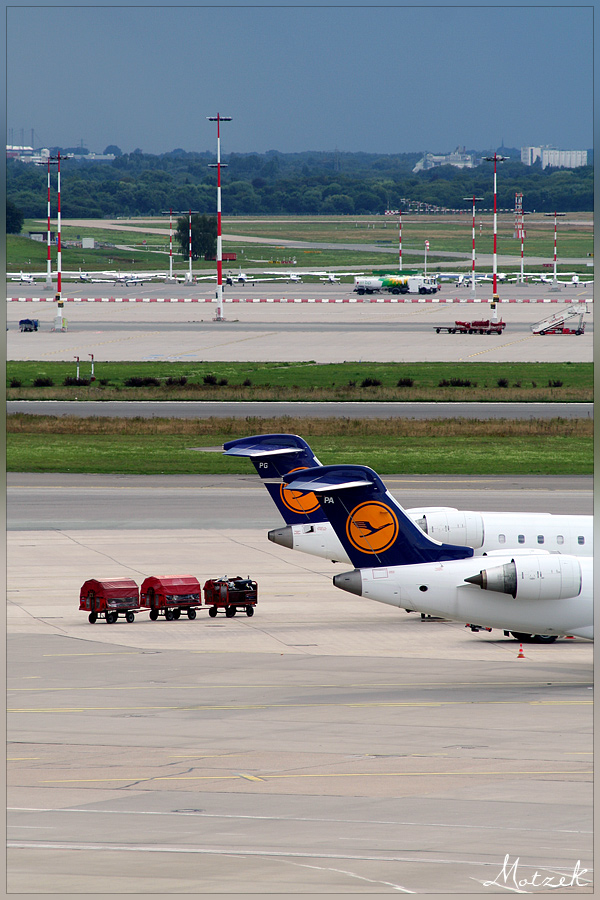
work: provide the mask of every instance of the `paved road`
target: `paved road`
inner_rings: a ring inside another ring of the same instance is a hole
[[[453,418],[495,419],[500,418],[528,419],[535,418],[593,418],[593,403],[427,403],[423,402],[401,403],[346,403],[238,402],[184,401],[178,402],[124,401],[7,401],[7,412],[41,415],[62,415],[91,416],[206,418],[211,417],[226,417],[245,418],[250,416],[263,418],[287,416],[298,418],[306,417],[329,418],[383,418],[398,417],[418,419]]]
[[[260,493],[270,503],[256,476],[211,484],[211,479],[145,479],[9,476],[9,522],[23,514],[33,528],[8,531],[7,788],[8,892],[28,894],[207,894],[288,893],[479,894],[500,876],[507,852],[521,877],[573,875],[578,859],[588,871],[592,863],[592,645],[579,640],[526,646],[525,659],[517,659],[518,645],[497,632],[472,634],[460,624],[425,619],[334,590],[330,580],[339,567],[268,544],[256,505]],[[256,615],[157,621],[141,613],[134,624],[90,625],[78,606],[79,587],[90,577],[132,576],[139,584],[148,574],[191,572],[201,579],[234,571],[256,577],[260,595]],[[557,479],[551,485],[515,480],[450,480],[434,487],[437,497],[499,501],[509,496],[515,510],[591,499],[586,482]],[[194,507],[202,520],[186,528]],[[402,492],[425,489],[412,481]],[[128,505],[135,512],[125,529]],[[144,507],[148,522],[137,528]]]
[[[119,530],[197,528],[261,528],[266,530],[280,525],[280,517],[249,461],[248,475],[164,476],[129,476],[17,473],[7,473],[7,529],[24,531],[111,528]],[[387,487],[404,507],[447,505],[465,509],[492,511],[511,511],[525,506],[529,511],[572,514],[592,514],[592,476],[421,476],[389,475],[384,478]]]

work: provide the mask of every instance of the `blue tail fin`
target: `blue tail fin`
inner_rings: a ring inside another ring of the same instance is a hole
[[[370,468],[357,465],[317,467],[306,471],[289,473],[284,476],[284,482],[297,491],[306,491],[318,497],[322,510],[333,526],[353,565],[357,568],[394,566],[446,561],[471,557],[474,553],[473,548],[440,543],[428,537],[409,517],[388,491],[379,476]]]
[[[230,441],[224,444],[224,455],[249,457],[287,525],[313,523],[326,521],[326,517],[321,509],[317,498],[313,495],[288,489],[281,481],[282,476],[294,471],[320,466],[309,445],[300,436],[288,434],[263,434]]]

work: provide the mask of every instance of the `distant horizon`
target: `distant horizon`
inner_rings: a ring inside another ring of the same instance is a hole
[[[519,146],[515,145],[508,145],[503,142],[494,147],[467,148],[463,145],[459,145],[451,150],[429,149],[394,151],[362,150],[346,150],[340,147],[323,149],[293,150],[284,151],[273,148],[264,151],[252,150],[220,151],[223,158],[230,155],[265,155],[276,153],[283,155],[322,154],[345,154],[385,156],[418,155],[428,154],[448,156],[458,151],[468,155],[484,153],[493,150],[515,150],[520,152],[523,147],[540,147],[544,149],[554,149],[563,151],[576,150],[584,150],[589,153],[593,153],[593,147],[577,147],[570,145],[559,146],[555,144],[544,144],[536,143]],[[88,154],[103,155],[111,147],[117,147],[123,155],[129,155],[140,151],[144,155],[162,156],[178,152],[215,156],[216,149],[191,150],[178,146],[171,149],[157,152],[147,151],[137,146],[132,150],[124,150],[115,142],[106,143],[104,150],[93,149],[87,146],[74,146],[63,144],[48,144],[35,147],[30,144],[7,143],[6,147],[23,148],[32,148],[35,153],[45,149],[51,150],[58,149],[74,152],[78,150],[86,150]]]

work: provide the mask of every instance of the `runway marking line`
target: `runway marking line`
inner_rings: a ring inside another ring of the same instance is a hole
[[[550,775],[573,776],[586,776],[594,774],[593,769],[580,771],[552,770],[535,769],[531,770],[489,770],[477,771],[466,768],[464,770],[448,771],[390,772],[313,773],[296,774],[288,773],[279,775],[267,774],[257,777],[239,773],[232,775],[181,775],[140,777],[136,775],[126,778],[116,776],[111,778],[53,779],[42,779],[37,784],[57,784],[127,782],[143,783],[162,781],[237,780],[241,777],[253,781],[287,780],[296,779],[351,778],[394,777],[407,778],[436,776],[440,777],[453,777],[462,776],[470,778],[477,777],[504,776],[546,776]]]
[[[276,704],[249,704],[209,706],[142,706],[132,707],[112,706],[108,707],[26,708],[8,708],[7,713],[42,713],[121,712],[143,711],[147,712],[160,711],[198,711],[271,710],[320,708],[373,708],[424,708],[458,706],[511,705],[515,704],[531,706],[554,705],[593,705],[593,700],[556,701],[556,703],[540,701],[472,701],[467,699],[458,701],[419,701],[334,703]]]

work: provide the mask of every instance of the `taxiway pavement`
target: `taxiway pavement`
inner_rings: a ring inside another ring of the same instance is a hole
[[[81,284],[65,286],[63,297],[76,297],[78,302],[65,300],[63,311],[68,331],[52,331],[57,308],[42,287],[8,285],[10,296],[47,297],[41,302],[7,302],[7,359],[72,360],[75,355],[103,360],[304,361],[310,358],[320,363],[350,360],[377,361],[477,361],[512,362],[593,361],[593,304],[580,304],[586,331],[582,335],[542,336],[532,334],[530,326],[562,309],[591,296],[590,288],[560,288],[554,292],[546,285],[502,285],[500,296],[521,301],[497,303],[497,316],[508,324],[502,335],[437,334],[434,328],[467,320],[493,317],[489,302],[492,296],[491,285],[478,286],[477,295],[483,302],[473,302],[472,291],[447,285],[433,298],[420,298],[425,302],[381,302],[383,298],[370,298],[375,302],[358,302],[348,285],[238,285],[225,289],[224,321],[215,321],[214,287],[157,284],[131,288]],[[26,316],[40,319],[40,332],[19,332],[18,321]],[[128,302],[82,302],[81,297],[130,297]],[[439,302],[456,296],[461,303]],[[164,302],[169,298],[180,298],[187,302]],[[320,298],[330,298],[336,302],[314,302]],[[549,302],[521,302],[538,298]],[[212,302],[193,302],[208,297]],[[286,298],[295,302],[275,302]]]
[[[335,590],[330,579],[341,567],[268,543],[263,522],[278,525],[278,517],[257,477],[150,479],[9,475],[8,556],[8,893],[206,893],[257,894],[477,893],[504,890],[503,865],[508,853],[521,878],[573,876],[579,860],[578,892],[589,890],[592,856],[592,645],[578,639],[525,647],[525,659],[518,659],[518,643],[499,632],[473,634],[461,624],[430,620]],[[134,623],[90,624],[78,607],[79,586],[90,577],[130,576],[140,583],[147,574],[196,574],[200,581],[222,574],[252,575],[260,585],[255,615],[150,622],[146,611]],[[586,511],[591,507],[590,479],[555,479],[550,485],[518,479],[440,479],[437,485],[412,479],[389,486],[406,504],[437,500],[465,508],[538,508]]]

